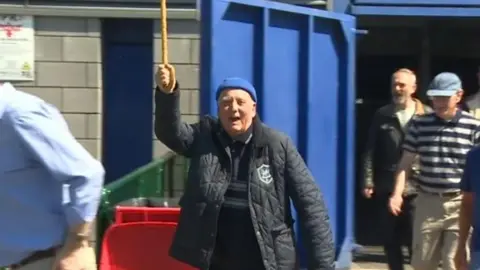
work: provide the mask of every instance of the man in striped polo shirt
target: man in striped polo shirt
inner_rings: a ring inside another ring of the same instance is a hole
[[[432,101],[434,113],[419,116],[412,120],[403,146],[404,150],[397,172],[395,189],[389,204],[392,214],[399,215],[403,201],[402,195],[404,190],[407,174],[416,158],[419,158],[420,168],[418,180],[419,190],[413,230],[413,251],[412,266],[417,270],[425,270],[436,269],[442,260],[444,270],[455,270],[454,260],[459,234],[459,227],[458,223],[461,200],[461,193],[459,187],[465,163],[467,152],[480,141],[480,121],[476,119],[470,114],[459,109],[458,104],[461,100],[463,95],[462,84],[458,76],[452,73],[444,72],[434,78],[427,92]]]

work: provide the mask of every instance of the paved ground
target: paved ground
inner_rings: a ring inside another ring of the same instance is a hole
[[[352,270],[388,270],[388,268],[385,263],[360,262],[358,263],[354,263],[352,267]],[[412,268],[410,266],[406,266],[405,269],[408,270],[412,270]]]
[[[380,247],[363,247],[355,256],[354,263],[352,266],[352,270],[388,270],[385,260],[382,248]],[[405,270],[411,270],[411,267],[407,266]]]

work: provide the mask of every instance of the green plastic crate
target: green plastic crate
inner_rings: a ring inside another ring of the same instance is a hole
[[[99,259],[100,257],[102,240],[105,232],[114,221],[115,211],[115,207],[119,205],[124,205],[135,206],[139,202],[143,207],[141,199],[148,199],[155,202],[155,205],[165,202],[170,206],[178,206],[179,195],[183,194],[183,188],[176,187],[177,181],[186,182],[188,173],[189,161],[183,157],[173,153],[169,153],[164,156],[105,186],[102,193],[102,197],[96,221],[96,234],[97,254]]]
[[[163,198],[165,194],[164,187],[165,174],[167,162],[175,155],[173,154],[169,154],[161,159],[156,160],[113,182],[105,186],[102,192],[102,196],[96,222],[96,231],[97,253],[100,259],[101,246],[104,233],[109,226],[114,222],[115,207],[123,202],[136,198]]]

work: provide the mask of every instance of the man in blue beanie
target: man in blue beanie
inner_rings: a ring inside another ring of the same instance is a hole
[[[178,82],[172,90],[166,88],[172,80],[173,67],[161,65],[156,75],[157,90],[155,98],[156,106],[155,132],[158,139],[175,152],[190,158],[189,175],[184,194],[180,201],[182,209],[178,226],[170,251],[172,257],[201,270],[292,270],[298,267],[297,254],[290,203],[292,199],[302,226],[302,237],[307,253],[309,270],[334,270],[335,252],[327,210],[321,193],[306,165],[289,137],[264,125],[257,116],[256,106],[257,98],[256,90],[250,82],[240,78],[226,78],[216,90],[219,119],[203,115],[197,124],[185,124],[180,119]]]

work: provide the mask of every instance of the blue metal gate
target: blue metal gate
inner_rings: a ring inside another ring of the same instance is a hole
[[[203,0],[201,8],[201,109],[203,114],[216,114],[215,88],[224,77],[237,76],[250,80],[256,87],[259,98],[258,106],[260,116],[267,124],[284,132],[291,136],[312,172],[325,197],[329,210],[337,248],[337,268],[348,268],[351,262],[351,248],[353,240],[354,144],[354,111],[355,97],[354,84],[355,20],[352,16],[261,0]],[[302,267],[305,267],[305,255],[302,253]]]

